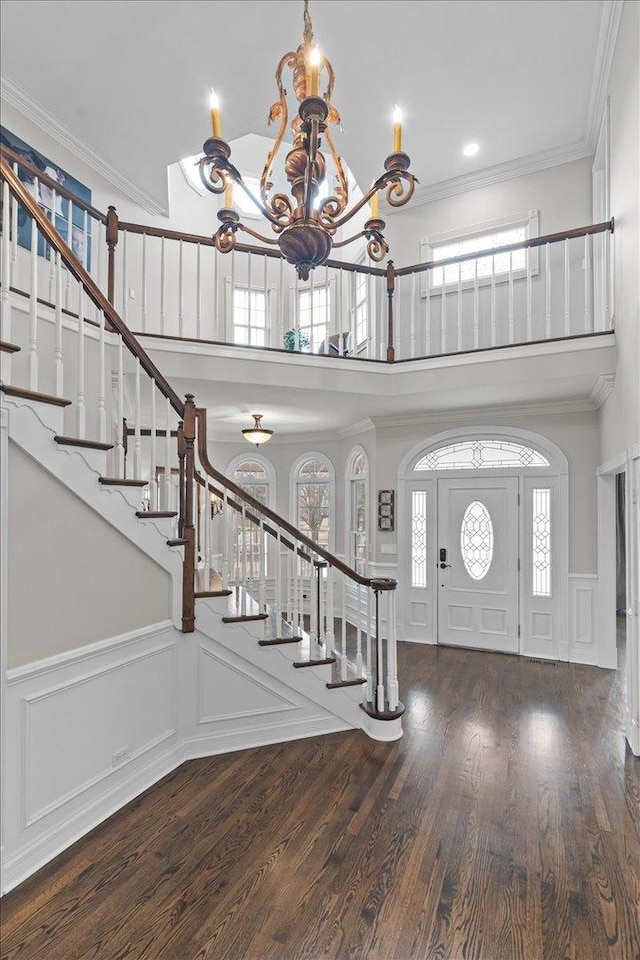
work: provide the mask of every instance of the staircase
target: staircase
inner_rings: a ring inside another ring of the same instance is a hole
[[[183,403],[151,360],[86,268],[78,261],[11,168],[2,160],[2,399],[2,407],[9,419],[9,437],[169,574],[172,585],[172,618],[184,633],[197,632],[291,688],[348,727],[359,728],[376,740],[400,738],[403,707],[398,698],[395,638],[395,582],[360,575],[220,473],[210,461],[207,448],[207,414],[189,394]],[[15,226],[18,208],[32,220],[28,289],[16,288],[12,278],[16,268]],[[91,215],[103,219],[109,243],[108,216],[91,209]]]

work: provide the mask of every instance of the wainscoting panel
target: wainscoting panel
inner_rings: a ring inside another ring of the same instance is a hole
[[[597,575],[587,575],[569,574],[569,661],[598,666],[600,662],[600,653],[597,632],[596,604],[598,579]]]

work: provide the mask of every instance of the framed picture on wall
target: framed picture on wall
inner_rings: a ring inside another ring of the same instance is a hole
[[[378,531],[394,531],[395,519],[395,492],[392,490],[378,490]]]
[[[57,193],[51,185],[40,182],[35,172],[18,167],[19,178],[64,239],[80,262],[91,271],[91,236],[92,218],[85,215],[85,211]],[[0,127],[0,140],[2,144],[21,156],[24,160],[86,204],[91,205],[91,190],[52,161],[5,128]],[[31,250],[31,219],[20,205],[17,216],[17,244],[27,250]],[[50,248],[38,233],[38,255],[50,259]],[[70,206],[72,210],[71,225],[69,221]]]

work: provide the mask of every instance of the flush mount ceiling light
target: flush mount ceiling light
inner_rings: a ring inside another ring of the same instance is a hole
[[[263,414],[252,414],[255,423],[249,428],[243,429],[242,433],[246,440],[251,443],[259,446],[269,441],[273,435],[273,431],[264,428],[261,423]]]
[[[368,255],[378,263],[389,253],[383,234],[385,224],[377,215],[378,192],[385,189],[387,202],[394,208],[403,206],[412,196],[417,180],[409,171],[410,157],[401,150],[402,126],[399,109],[394,113],[394,132],[393,151],[384,162],[385,171],[357,203],[349,209],[349,191],[346,173],[333,143],[330,126],[340,124],[340,115],[331,102],[335,80],[332,64],[315,46],[308,0],[304,0],[304,42],[280,59],[276,72],[278,99],[270,108],[269,121],[279,123],[274,146],[268,155],[260,181],[259,198],[252,197],[263,216],[270,222],[276,238],[263,236],[241,223],[239,215],[233,208],[233,183],[250,193],[239,172],[230,161],[231,147],[222,137],[218,96],[212,91],[210,104],[213,134],[203,145],[204,157],[198,162],[204,186],[215,194],[225,194],[224,208],[217,213],[221,224],[213,238],[217,249],[225,254],[235,247],[237,231],[241,230],[264,243],[278,246],[283,257],[295,266],[300,279],[307,280],[311,270],[327,261],[332,249],[344,246],[359,238],[366,237]],[[289,116],[283,72],[288,66],[293,72],[293,92],[300,106],[291,122],[293,146],[285,158],[284,169],[292,195],[272,193],[274,164],[287,131]],[[370,215],[361,231],[346,240],[334,241],[334,234],[366,205],[372,200]],[[324,135],[335,174],[335,191],[323,200],[318,200],[326,182],[327,160],[320,149]],[[322,76],[327,85],[320,94]]]
[[[475,156],[479,151],[480,148],[478,144],[474,142],[468,144],[463,148],[463,152],[464,156],[469,157]]]

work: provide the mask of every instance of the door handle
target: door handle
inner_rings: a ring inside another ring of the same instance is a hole
[[[443,563],[439,563],[440,569],[443,569],[451,567],[451,564]]]

